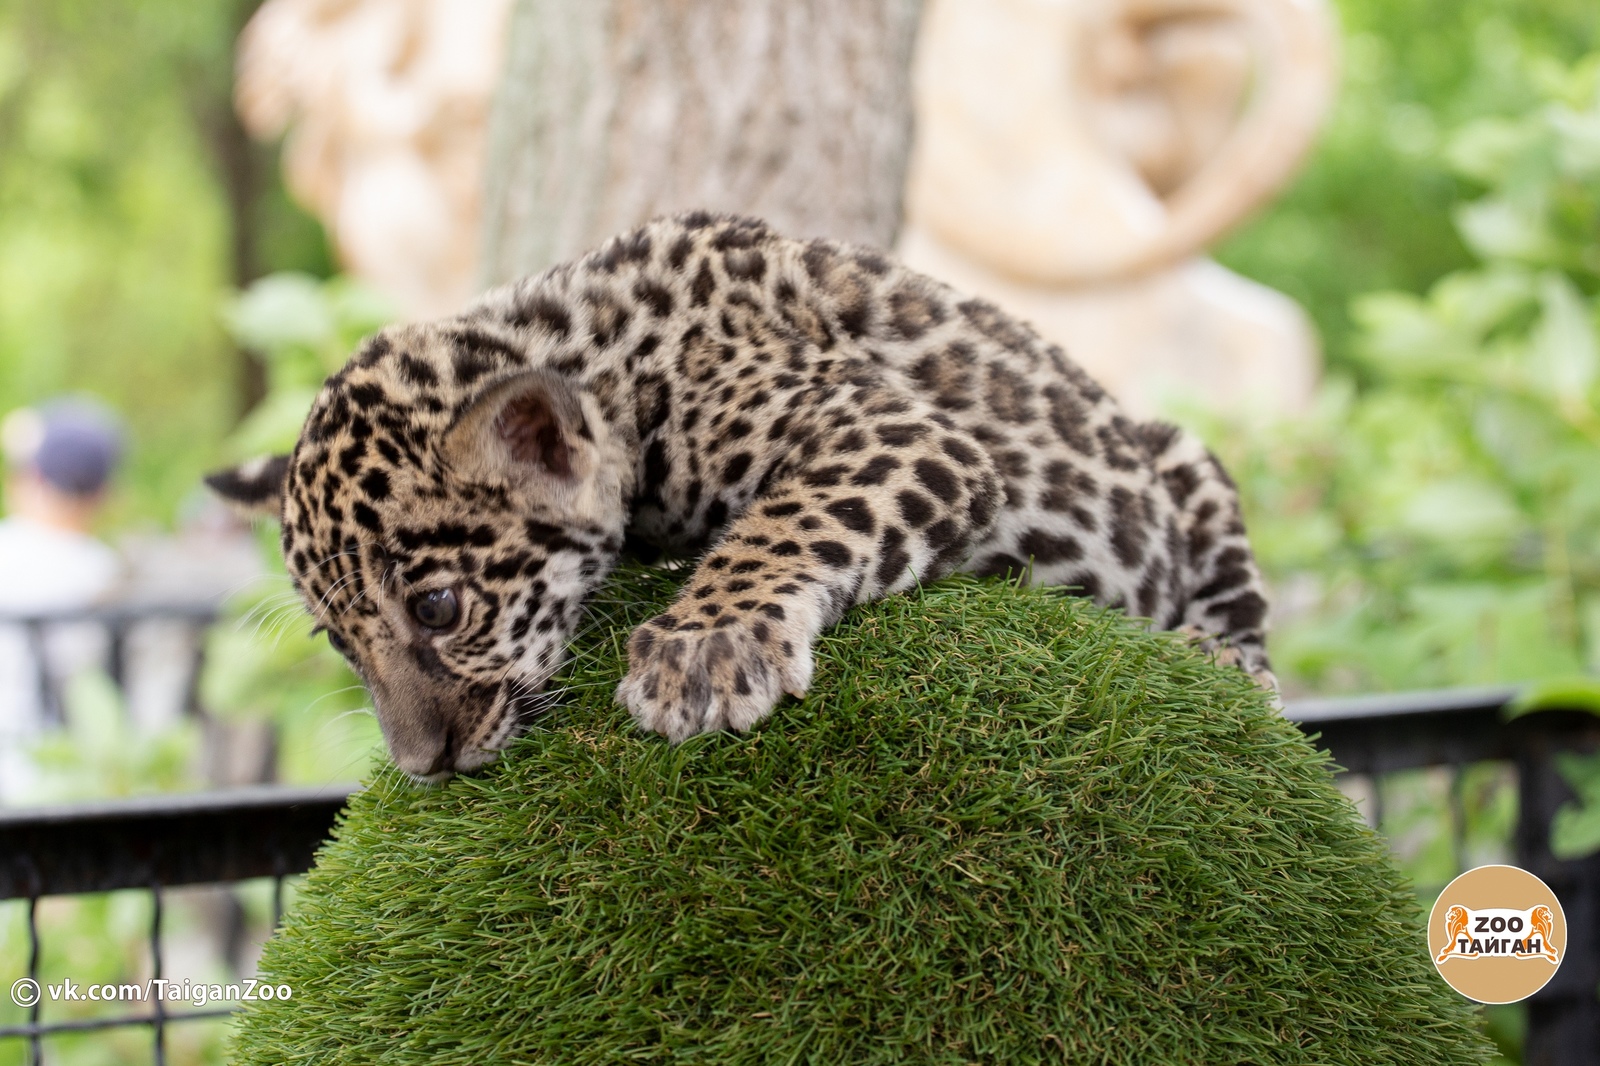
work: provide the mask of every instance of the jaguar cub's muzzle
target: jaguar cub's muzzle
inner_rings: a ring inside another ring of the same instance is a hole
[[[458,772],[471,772],[493,761],[511,733],[494,725],[507,712],[502,695],[492,686],[476,685],[453,678],[442,684],[416,670],[397,669],[389,667],[367,678],[377,716],[390,754],[399,768],[420,781],[439,782]]]

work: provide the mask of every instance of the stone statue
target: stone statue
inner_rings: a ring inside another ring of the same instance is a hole
[[[238,44],[236,107],[248,130],[264,139],[286,134],[284,166],[290,193],[325,224],[345,268],[387,296],[405,317],[431,317],[453,311],[475,293],[485,129],[490,99],[501,68],[500,52],[509,0],[267,0],[247,25]]]
[[[1142,416],[1173,400],[1238,411],[1253,406],[1292,410],[1306,403],[1319,364],[1316,340],[1303,311],[1284,295],[1238,276],[1200,255],[1204,248],[1262,204],[1289,179],[1312,141],[1336,84],[1333,23],[1319,0],[929,0],[916,73],[918,130],[907,194],[908,223],[899,251],[912,264],[963,289],[981,293],[1032,322]]]

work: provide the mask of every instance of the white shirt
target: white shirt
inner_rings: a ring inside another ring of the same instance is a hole
[[[0,520],[0,616],[41,614],[86,609],[106,597],[117,583],[123,567],[116,551],[89,535],[52,527],[19,516]],[[39,697],[39,667],[22,626],[0,623],[0,806],[26,799],[37,775],[27,751],[45,723]],[[51,626],[45,633],[45,652],[51,676],[59,681],[101,661],[105,656],[106,634],[96,625]]]
[[[20,516],[0,520],[0,614],[29,614],[87,608],[105,596],[115,584],[122,568],[115,551],[92,536],[45,525]]]

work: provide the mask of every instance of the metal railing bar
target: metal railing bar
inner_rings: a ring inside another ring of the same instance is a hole
[[[118,689],[125,689],[129,634],[144,622],[182,623],[189,636],[190,654],[188,690],[182,710],[192,717],[204,717],[197,692],[204,656],[204,632],[221,618],[220,604],[208,601],[183,600],[131,601],[89,607],[31,612],[0,611],[0,627],[11,626],[21,630],[27,644],[34,691],[42,723],[53,728],[66,725],[61,679],[53,668],[46,641],[47,630],[59,627],[91,626],[103,629],[108,640],[103,665]]]
[[[23,628],[28,650],[28,657],[33,667],[35,694],[42,720],[46,725],[57,727],[64,724],[64,714],[60,699],[51,678],[43,624],[37,620],[18,619]]]
[[[1464,766],[1454,765],[1449,768],[1448,795],[1448,805],[1453,867],[1456,874],[1466,871],[1467,853],[1467,819],[1464,792]]]
[[[1508,760],[1514,757],[1512,730],[1503,716],[1506,707],[1520,691],[1511,687],[1444,690],[1365,697],[1289,701],[1283,715],[1315,738],[1318,746],[1328,750],[1338,765],[1349,772],[1372,775],[1427,766],[1455,765],[1492,760]]]
[[[256,785],[209,791],[149,795],[53,806],[0,808],[0,833],[11,826],[51,823],[67,828],[108,821],[141,819],[146,816],[180,817],[190,814],[207,814],[219,810],[235,813],[337,801],[343,803],[359,786],[354,783],[339,783],[321,786]]]
[[[1522,691],[1519,686],[1478,686],[1347,697],[1328,697],[1306,698],[1285,701],[1284,715],[1298,724],[1315,725],[1329,720],[1346,721],[1361,719],[1434,714],[1459,714],[1477,711],[1500,711]]]
[[[152,902],[152,916],[150,938],[152,981],[160,981],[162,977],[162,961],[161,939],[163,908],[161,884],[153,884],[151,888]],[[157,996],[152,1002],[153,1034],[153,1057],[155,1066],[165,1066],[165,1012],[163,1000]]]
[[[39,934],[37,918],[38,897],[30,897],[28,901],[27,918],[29,945],[28,978],[37,982],[41,951],[41,942]],[[29,1066],[42,1066],[42,1048],[39,1036],[36,1032],[30,1040],[29,1053]],[[29,1025],[34,1027],[38,1026],[43,997],[39,997],[29,1008]]]
[[[108,625],[126,625],[155,620],[186,620],[198,622],[211,622],[219,619],[220,611],[216,604],[173,602],[129,602],[95,607],[36,612],[20,612],[0,611],[0,624],[17,624],[28,626],[61,624],[96,623]]]
[[[255,787],[213,792],[150,797],[64,807],[0,811],[0,899],[110,891],[120,889],[236,881],[302,871],[308,867],[356,785],[338,785],[313,788]]]
[[[62,1034],[95,1031],[116,1028],[157,1024],[153,1015],[124,1015],[107,1018],[77,1019],[0,1027],[0,1039],[30,1037],[36,1044],[40,1038]],[[164,1014],[164,1024],[168,1026],[191,1021],[224,1018],[231,1016],[239,1008],[229,1007]]]

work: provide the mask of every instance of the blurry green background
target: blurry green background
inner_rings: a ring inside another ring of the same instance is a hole
[[[244,408],[259,396],[260,384],[223,329],[221,307],[233,288],[279,269],[327,275],[333,264],[320,227],[290,203],[279,181],[275,150],[250,144],[232,113],[232,43],[255,3],[223,0],[0,0],[0,408],[9,409],[68,390],[93,391],[126,415],[131,424],[135,449],[109,522],[113,528],[143,522],[169,526]]]

